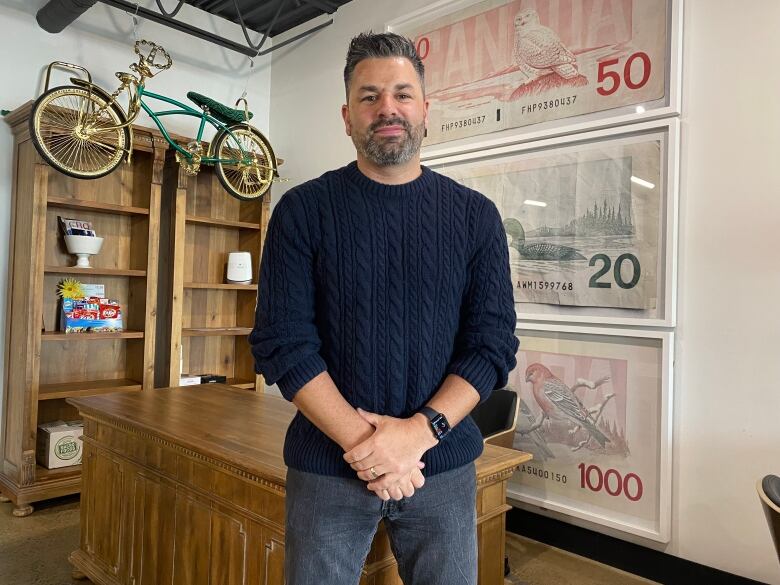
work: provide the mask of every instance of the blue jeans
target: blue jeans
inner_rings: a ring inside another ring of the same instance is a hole
[[[476,478],[474,464],[469,465],[427,478],[425,485],[410,498],[383,502],[360,480],[317,475],[288,469],[286,491],[285,571],[287,585],[358,585],[361,571],[379,522],[384,521],[403,584],[408,585],[477,585],[476,494]]]

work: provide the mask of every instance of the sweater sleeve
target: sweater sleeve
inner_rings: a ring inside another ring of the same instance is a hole
[[[268,226],[261,265],[254,327],[249,337],[257,372],[263,375],[268,383],[278,385],[284,398],[291,400],[300,388],[328,367],[319,353],[321,342],[315,322],[314,243],[310,226],[317,222],[306,215],[316,212],[303,202],[301,190],[290,190],[276,205]]]
[[[476,389],[483,402],[493,390],[506,385],[509,373],[516,365],[516,353],[519,343],[514,334],[516,323],[507,241],[499,213],[494,204],[486,198],[476,238],[477,244],[468,267],[468,275],[461,310],[460,324],[453,354],[447,372],[462,377]]]

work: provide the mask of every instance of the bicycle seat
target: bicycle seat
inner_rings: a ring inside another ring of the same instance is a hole
[[[243,109],[240,110],[231,108],[206,96],[191,91],[187,93],[187,97],[197,105],[203,107],[207,107],[212,115],[219,120],[228,125],[238,123],[245,122],[245,114]],[[248,115],[250,120],[253,116],[253,113],[249,111]]]

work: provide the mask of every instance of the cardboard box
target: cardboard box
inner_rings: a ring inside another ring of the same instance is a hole
[[[67,422],[57,421],[42,424],[38,426],[36,457],[40,464],[49,469],[58,468],[80,464],[82,460],[83,442],[82,444],[83,424],[81,420]]]

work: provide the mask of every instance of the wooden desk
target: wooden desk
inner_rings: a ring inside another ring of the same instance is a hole
[[[226,584],[283,585],[285,466],[281,455],[285,431],[296,409],[283,399],[217,385],[200,386],[70,399],[84,417],[83,480],[81,502],[81,545],[69,558],[77,570],[102,585]],[[478,486],[477,501],[480,585],[503,585],[503,573],[506,485],[509,475],[531,455],[488,445],[477,463]],[[367,559],[361,585],[401,585],[386,534],[380,529]]]

